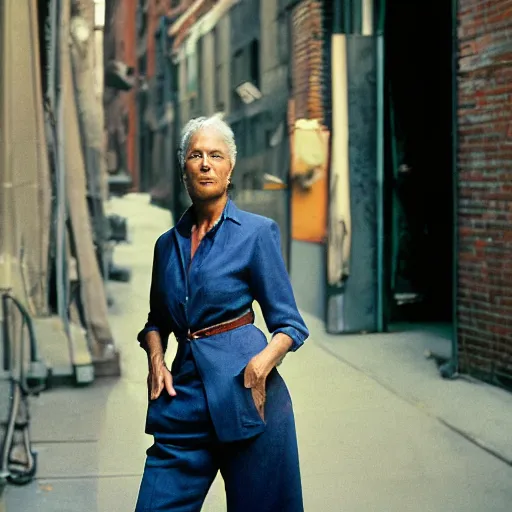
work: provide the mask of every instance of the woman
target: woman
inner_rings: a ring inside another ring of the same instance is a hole
[[[236,158],[236,149],[232,129],[218,117],[190,120],[184,128],[179,153],[184,182],[193,204],[173,229],[160,236],[155,246],[148,322],[137,338],[147,352],[149,368],[148,382],[149,400],[145,432],[154,436],[154,444],[149,450],[135,512],[156,511],[191,512],[200,510],[209,488],[219,470],[224,478],[229,512],[301,512],[303,508],[296,435],[291,400],[283,380],[275,368],[288,352],[297,350],[310,335],[298,311],[281,254],[278,226],[271,219],[239,210],[229,198],[227,192]],[[255,299],[259,303],[272,338],[268,344],[264,334],[253,325],[252,303]],[[165,366],[164,355],[171,331],[178,341],[177,353],[170,370]]]

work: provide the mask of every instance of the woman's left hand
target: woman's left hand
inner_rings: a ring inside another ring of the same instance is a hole
[[[266,379],[268,375],[267,363],[262,355],[258,354],[251,359],[245,368],[244,377],[244,386],[251,389],[252,395],[257,409],[262,419],[264,420],[264,409],[266,398]]]
[[[281,361],[292,345],[292,339],[286,334],[279,332],[272,339],[266,348],[252,358],[247,365],[244,374],[244,386],[251,389],[253,398],[256,406],[261,417],[264,421],[264,409],[266,398],[266,381],[267,377],[274,367]]]

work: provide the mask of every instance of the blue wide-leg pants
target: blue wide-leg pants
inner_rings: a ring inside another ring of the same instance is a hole
[[[204,386],[198,371],[191,351],[187,350],[179,372],[174,377],[174,386],[178,395],[171,398],[164,389],[159,398],[149,403],[147,423],[151,428],[155,443],[149,448],[135,512],[199,512],[209,489],[219,470],[224,478],[227,500],[228,512],[303,512],[302,492],[294,417],[290,396],[283,380],[275,368],[267,377],[267,398],[265,408],[266,429],[260,434],[247,440],[223,443],[218,440],[209,412]]]

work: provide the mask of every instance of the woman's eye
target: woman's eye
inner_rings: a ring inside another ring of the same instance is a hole
[[[222,158],[222,155],[218,154],[215,154],[211,156],[214,157],[212,158],[218,159]]]

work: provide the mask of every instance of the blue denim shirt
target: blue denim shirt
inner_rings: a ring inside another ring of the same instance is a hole
[[[193,221],[191,209],[186,212],[176,226],[159,237],[155,245],[150,298],[150,310],[146,325],[137,338],[142,343],[148,331],[159,331],[165,351],[171,331],[181,343],[185,341],[188,330],[193,332],[240,316],[251,309],[254,299],[259,303],[269,332],[274,335],[280,332],[287,334],[292,340],[291,352],[297,350],[310,334],[297,308],[290,280],[282,258],[279,228],[273,220],[238,209],[229,199],[219,222],[205,235],[191,261],[191,232]],[[237,413],[230,419],[226,412],[230,406],[228,387],[233,385],[232,379],[238,378],[251,357],[262,350],[266,344],[266,338],[260,330],[251,325],[205,339],[191,341],[192,351],[205,386],[211,415],[220,438],[226,440],[242,439],[250,436],[246,428],[247,423],[253,424],[253,431],[260,430],[265,425],[253,415],[248,423]],[[182,371],[175,359],[173,373]]]

